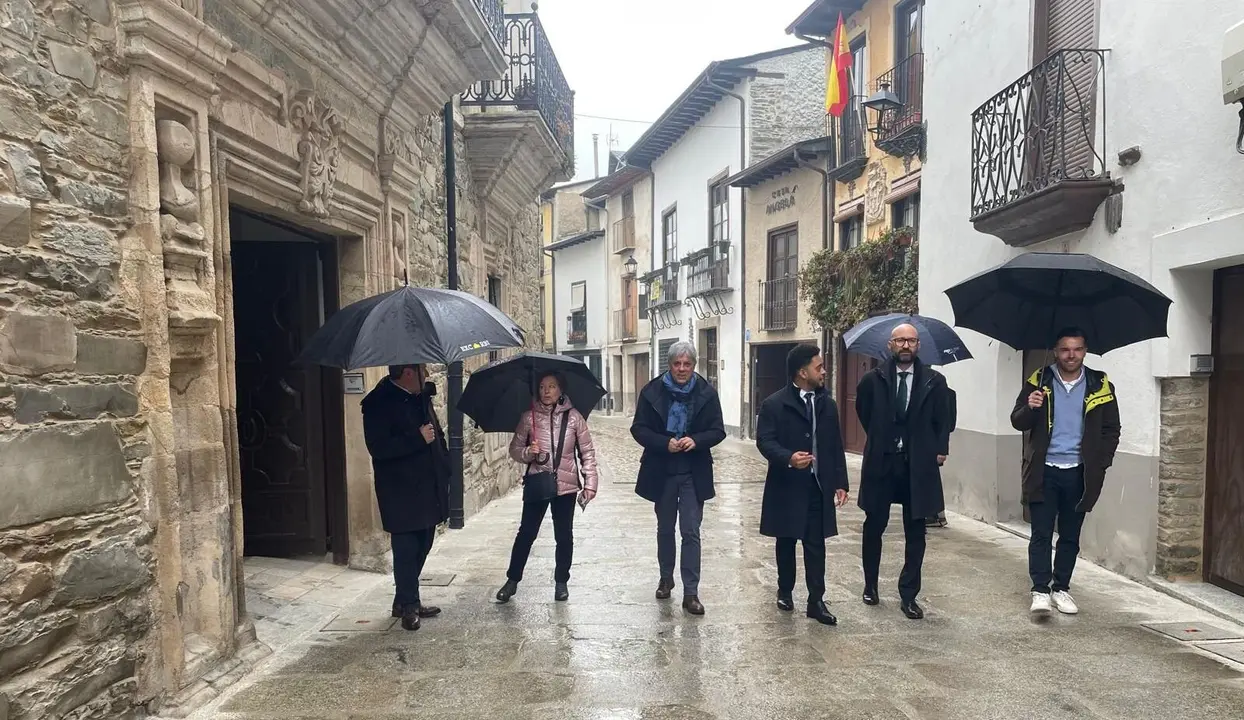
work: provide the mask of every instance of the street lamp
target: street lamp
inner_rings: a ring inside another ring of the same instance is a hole
[[[862,103],[863,107],[876,111],[878,118],[876,127],[869,130],[875,133],[880,132],[882,128],[882,119],[887,112],[896,111],[903,107],[903,103],[890,88],[890,82],[881,82],[879,90]]]
[[[635,275],[638,264],[632,255],[623,264],[626,275]]]

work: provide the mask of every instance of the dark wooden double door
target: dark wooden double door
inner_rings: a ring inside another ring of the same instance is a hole
[[[1205,573],[1207,581],[1244,595],[1244,448],[1240,445],[1244,434],[1244,331],[1244,265],[1218,271],[1215,281],[1215,310],[1213,352],[1215,367],[1210,383],[1210,441],[1207,460]]]
[[[341,372],[297,362],[298,355],[321,323],[325,312],[335,307],[335,246],[330,243],[250,241],[237,229],[256,227],[253,218],[234,223],[232,249],[238,426],[241,473],[245,555],[278,557],[321,556],[331,550],[337,563],[347,560]]]

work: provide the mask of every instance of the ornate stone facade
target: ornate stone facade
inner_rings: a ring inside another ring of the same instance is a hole
[[[446,284],[442,105],[476,80],[499,77],[507,64],[472,0],[387,4],[361,17],[346,0],[295,0],[269,4],[226,0],[0,0],[0,498],[0,718],[122,718],[182,715],[265,653],[246,616],[242,575],[245,475],[239,447],[237,319],[268,308],[234,307],[236,243],[233,217],[242,210],[313,238],[339,306],[401,284]],[[521,201],[522,213],[500,216],[473,188],[457,116],[459,225],[462,289],[484,295],[491,275],[508,287],[503,306],[538,341],[542,334],[537,287],[541,271],[535,197]],[[336,397],[343,498],[351,566],[387,571],[387,537],[380,529],[356,396]],[[467,513],[512,486],[514,473],[500,461],[480,462],[482,438],[467,431]],[[325,18],[356,17],[351,28],[323,27]]]

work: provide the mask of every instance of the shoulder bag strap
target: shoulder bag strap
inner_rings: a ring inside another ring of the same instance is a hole
[[[569,423],[569,412],[563,414],[563,422],[559,433],[559,437],[552,466],[554,473],[558,470],[563,452],[568,423]]]

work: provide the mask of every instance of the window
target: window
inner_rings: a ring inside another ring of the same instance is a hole
[[[715,328],[702,330],[701,335],[700,370],[705,379],[716,388],[718,384],[718,354],[717,331]]]
[[[839,223],[839,249],[846,250],[854,248],[859,246],[863,240],[864,223],[862,214],[857,215]]]
[[[784,330],[795,328],[798,296],[798,235],[797,226],[771,231],[768,241],[767,281],[762,284],[763,293],[762,300],[762,328],[766,330]]]
[[[923,51],[922,32],[923,9],[924,5],[923,0],[914,0],[899,6],[895,11],[896,18],[896,30],[895,63],[899,63],[912,55]]]
[[[581,281],[571,284],[571,301],[570,306],[572,311],[585,310],[585,291],[586,283]]]
[[[677,211],[676,207],[667,211],[662,217],[663,257],[663,264],[668,265],[676,261],[678,256],[677,229]]]
[[[892,203],[892,227],[896,228],[907,227],[911,228],[914,234],[918,235],[919,225],[920,192],[915,193]]]
[[[714,185],[710,191],[710,222],[711,242],[715,243],[723,241],[729,241],[729,187],[724,185]]]
[[[628,190],[623,193],[622,200],[622,216],[625,218],[629,218],[634,217],[634,200],[632,191]]]

